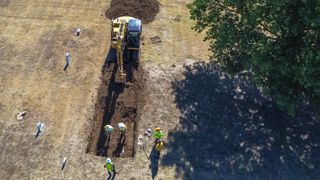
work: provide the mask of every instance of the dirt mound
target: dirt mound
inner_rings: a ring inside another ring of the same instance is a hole
[[[106,11],[105,15],[110,19],[115,18],[117,18],[121,16],[131,16],[142,20],[143,23],[148,23],[152,22],[159,11],[159,2],[156,0],[112,0],[110,6],[110,8]]]

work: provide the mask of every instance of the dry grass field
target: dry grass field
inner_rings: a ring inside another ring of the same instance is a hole
[[[320,179],[319,169],[320,165],[320,139],[319,135],[320,119],[309,107],[304,107],[298,111],[296,116],[292,117],[279,110],[271,100],[261,94],[257,87],[247,80],[236,78],[232,78],[220,70],[214,62],[209,62],[208,42],[202,42],[203,34],[196,34],[191,28],[194,22],[190,20],[186,4],[192,0],[159,0],[159,11],[156,16],[149,18],[151,22],[143,24],[142,51],[141,62],[131,85],[119,88],[112,85],[112,69],[106,65],[110,44],[110,19],[106,18],[105,12],[112,4],[133,2],[133,0],[0,0],[0,179],[24,180],[35,179],[81,179],[88,180],[108,179],[104,166],[107,154],[115,163],[117,173],[114,179],[127,180],[157,179],[162,180],[191,179]],[[116,124],[122,118],[129,118],[128,140],[117,156],[113,157],[117,135],[113,134],[109,149],[97,156],[98,146],[103,149],[103,142],[96,145],[102,125],[106,123]],[[138,137],[143,135],[146,129],[160,126],[165,133],[165,147],[160,156],[155,153],[151,139],[143,151],[138,144]],[[66,52],[71,52],[72,64],[64,71]],[[36,125],[39,121],[45,124],[44,129],[40,136],[36,137]],[[28,111],[23,121],[16,120],[17,112]],[[67,165],[61,171],[61,163],[67,157]],[[79,37],[74,34],[77,28],[83,29]],[[142,2],[156,0],[136,0]]]
[[[92,128],[97,93],[101,83],[101,70],[108,52],[110,43],[110,20],[104,16],[105,10],[109,7],[110,1],[104,0],[77,1],[73,0],[0,0],[0,132],[0,171],[1,179],[105,179],[106,173],[103,167],[106,157],[97,156],[86,153]],[[160,0],[160,11],[153,22],[144,25],[141,65],[146,72],[145,77],[146,88],[144,105],[139,111],[140,115],[138,121],[137,134],[142,134],[146,128],[152,128],[157,125],[163,126],[165,133],[174,129],[179,122],[179,111],[174,104],[174,95],[170,93],[171,86],[170,81],[183,71],[182,65],[187,59],[202,60],[208,60],[207,44],[202,42],[202,36],[196,35],[190,28],[192,24],[190,20],[186,6],[187,1]],[[118,158],[114,159],[118,172],[116,179],[150,179],[153,174],[149,166],[150,162],[143,151],[137,148],[135,158]],[[160,179],[176,179],[175,167],[165,167],[160,165],[156,175]],[[44,131],[39,137],[35,138],[36,126],[37,121],[45,124]],[[65,52],[70,52],[72,57],[72,63],[65,72]],[[24,120],[19,122],[16,118],[17,112],[28,111]],[[61,162],[64,157],[68,158],[66,168],[61,172]],[[170,117],[166,123],[162,119],[164,114],[170,109]],[[162,42],[154,44],[150,39],[158,35]],[[82,31],[79,37],[75,36],[75,31],[79,26]],[[178,21],[174,20],[177,15],[181,16]],[[168,104],[166,108],[160,107]],[[175,68],[170,66],[176,64]],[[155,98],[160,98],[158,102]]]

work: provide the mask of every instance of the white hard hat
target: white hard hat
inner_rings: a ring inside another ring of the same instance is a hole
[[[111,159],[109,158],[107,158],[106,163],[111,163]]]
[[[121,122],[117,124],[119,125],[117,126],[121,127],[125,127],[125,124]]]
[[[114,128],[110,125],[106,125],[106,126],[108,129],[112,129]]]

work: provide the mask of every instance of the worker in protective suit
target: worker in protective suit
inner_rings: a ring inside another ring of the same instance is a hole
[[[160,151],[164,148],[164,144],[165,145],[163,141],[159,140],[159,143],[156,144],[155,148],[160,154]]]
[[[121,122],[117,124],[119,125],[118,126],[120,130],[120,134],[125,134],[127,128],[125,124]]]
[[[164,135],[164,133],[162,132],[160,127],[156,127],[158,128],[155,128],[153,133],[152,134],[152,135],[155,139],[155,145],[157,145],[160,141],[160,140]]]
[[[106,135],[110,135],[112,133],[113,129],[114,128],[110,125],[107,125],[103,128],[105,129],[105,133]]]
[[[110,125],[106,125],[105,127],[104,125],[105,134],[107,137],[107,141],[111,140],[110,139],[111,134],[113,130],[113,127]]]
[[[66,64],[64,68],[64,71],[67,70],[67,69],[71,63],[71,55],[68,51],[65,56],[66,58]]]
[[[110,158],[107,158],[105,166],[104,166],[107,170],[108,175],[108,179],[110,179],[112,175],[113,172],[113,177],[116,173],[115,167]]]
[[[127,128],[125,124],[121,122],[119,123],[118,124],[119,129],[120,133],[120,136],[118,142],[119,143],[121,143],[122,141],[122,139],[124,139],[123,142],[125,140],[125,135]]]

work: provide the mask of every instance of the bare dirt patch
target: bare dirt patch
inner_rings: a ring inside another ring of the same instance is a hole
[[[11,0],[1,0],[0,3],[0,7],[8,7],[10,3]]]
[[[124,65],[127,71],[133,74],[127,73],[127,79],[130,83],[130,85],[119,84],[114,82],[114,74],[117,68],[115,64],[107,64],[103,71],[102,79],[102,83],[98,92],[98,98],[95,109],[94,123],[90,141],[86,152],[101,156],[114,157],[133,157],[135,152],[134,145],[138,115],[138,109],[142,100],[140,94],[144,86],[142,77],[144,73],[143,74],[142,68],[137,67],[133,62],[128,62]],[[120,140],[120,134],[118,126],[119,121],[126,124],[127,128],[126,134],[124,138]],[[108,140],[104,133],[104,125],[111,124],[114,128],[110,138]]]
[[[144,24],[145,23],[149,23],[152,22],[155,18],[159,11],[159,2],[156,0],[112,0],[110,4],[110,8],[106,11],[105,15],[110,19],[115,18],[117,18],[121,16],[131,16],[142,20]]]

